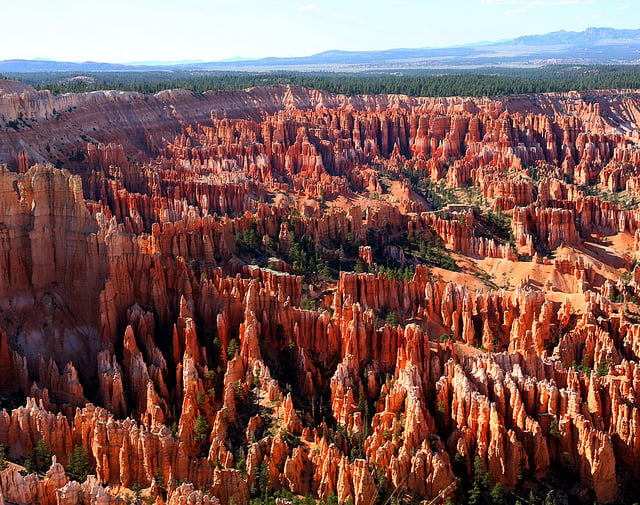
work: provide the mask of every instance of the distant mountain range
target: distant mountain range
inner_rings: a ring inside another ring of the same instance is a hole
[[[122,71],[174,70],[241,71],[296,70],[302,71],[319,70],[353,70],[446,68],[507,65],[512,66],[525,66],[552,63],[575,64],[621,64],[640,63],[640,29],[622,30],[607,28],[589,28],[581,32],[559,31],[541,35],[533,35],[495,42],[487,42],[443,48],[402,48],[377,51],[346,51],[334,50],[303,57],[249,59],[235,58],[223,61],[207,62],[196,60],[186,60],[182,62],[138,62],[130,64],[117,64],[93,62],[63,62],[47,60],[12,60],[0,61],[0,73],[39,72],[89,72]]]

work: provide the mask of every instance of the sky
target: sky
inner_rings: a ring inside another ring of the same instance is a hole
[[[328,50],[371,50],[404,47],[439,47],[516,37],[521,35],[540,34],[563,29],[577,31],[593,26],[620,28],[640,28],[639,0],[297,0],[4,0],[1,11],[3,21],[0,33],[0,60],[45,58],[64,61],[90,61],[115,62],[204,60],[213,61],[235,57],[305,56]]]

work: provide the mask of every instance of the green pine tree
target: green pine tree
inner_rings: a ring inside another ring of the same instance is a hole
[[[199,415],[196,420],[195,427],[194,426],[195,432],[195,437],[197,441],[204,441],[208,435],[209,427],[206,419],[203,415]]]
[[[78,481],[79,482],[84,482],[89,472],[90,467],[86,449],[82,446],[75,446],[68,456],[68,464],[66,473],[70,478]]]

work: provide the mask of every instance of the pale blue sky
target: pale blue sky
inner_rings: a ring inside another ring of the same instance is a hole
[[[192,59],[215,60],[232,57],[303,56],[331,49],[366,50],[406,47],[444,46],[549,32],[562,29],[578,31],[591,26],[604,26],[618,28],[640,28],[640,0],[346,0],[180,0],[4,0],[0,9],[3,22],[0,31],[0,60],[18,58],[49,58],[59,60],[121,62],[148,60],[183,60]]]

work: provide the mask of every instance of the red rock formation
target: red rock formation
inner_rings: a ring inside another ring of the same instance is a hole
[[[0,394],[29,396],[23,406],[0,413],[0,439],[11,461],[20,463],[42,439],[56,459],[45,476],[21,475],[12,467],[0,473],[0,490],[5,500],[20,503],[122,503],[115,493],[140,485],[159,504],[247,504],[252,496],[284,489],[296,494],[371,505],[383,478],[399,495],[429,500],[452,493],[459,468],[472,472],[476,462],[509,492],[527,468],[537,477],[557,478],[550,467],[573,470],[602,503],[616,500],[627,475],[638,473],[640,412],[634,399],[640,384],[640,335],[634,298],[640,295],[638,272],[631,273],[632,256],[640,249],[640,210],[623,194],[617,204],[606,199],[609,192],[637,193],[640,160],[632,136],[617,125],[638,125],[638,93],[571,94],[495,99],[432,99],[397,96],[347,97],[288,87],[200,95],[176,90],[146,97],[133,93],[102,93],[58,96],[5,82],[0,85],[0,116],[39,119],[28,132],[0,131],[0,145],[27,147],[1,154],[19,173],[0,168]],[[64,477],[69,454],[77,445],[87,448],[92,476],[81,485]],[[70,172],[28,162],[48,160],[42,137],[68,153]],[[96,129],[86,144],[73,137],[102,108],[115,118]],[[453,254],[448,264],[432,256]],[[348,272],[364,264],[370,273]]]

